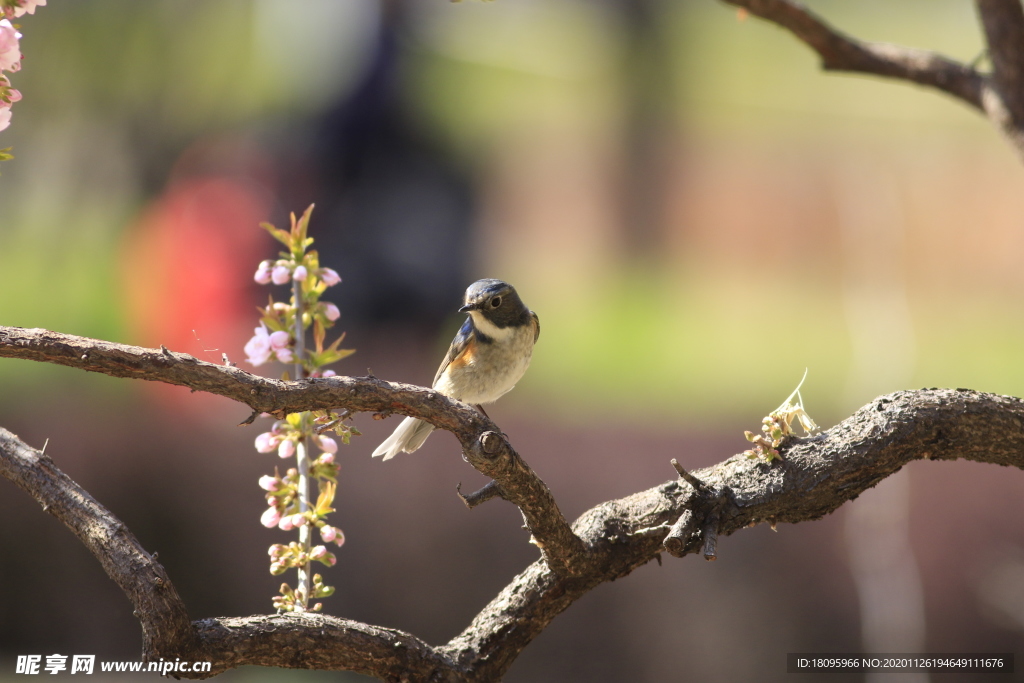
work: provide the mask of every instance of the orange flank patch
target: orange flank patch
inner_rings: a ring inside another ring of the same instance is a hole
[[[460,368],[470,364],[473,362],[476,345],[471,341],[462,352],[451,361],[449,365],[452,369]]]

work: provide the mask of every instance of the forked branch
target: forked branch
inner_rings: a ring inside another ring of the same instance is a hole
[[[528,567],[485,607],[463,633],[442,646],[432,646],[407,633],[324,615],[299,614],[210,619],[188,623],[185,608],[165,573],[118,521],[41,455],[4,430],[0,432],[0,471],[44,505],[85,542],[134,603],[143,626],[144,656],[212,661],[212,675],[242,665],[352,670],[390,681],[497,681],[503,676],[520,652],[560,613],[598,584],[620,578],[667,551],[678,556],[709,549],[715,539],[759,523],[796,522],[819,519],[915,459],[957,459],[1024,467],[1024,400],[963,390],[922,390],[883,395],[832,429],[809,439],[793,439],[781,447],[783,459],[772,463],[737,455],[715,466],[678,477],[622,499],[605,502],[584,513],[561,538],[556,524],[533,531],[539,546],[553,541],[568,562],[558,567],[547,554]],[[430,390],[363,377],[281,383],[174,354],[163,366],[153,360],[163,352],[13,328],[0,328],[0,354],[61,363],[86,355],[91,370],[174,383],[235,398],[258,410],[337,408],[367,411],[391,410],[426,419],[453,432],[471,433],[467,455],[487,461],[480,471],[493,468],[502,497],[524,500],[537,485],[548,491],[490,423],[470,407],[439,397]],[[558,510],[541,495],[519,506],[536,519],[550,520]],[[721,556],[728,558],[728,545],[719,546]]]

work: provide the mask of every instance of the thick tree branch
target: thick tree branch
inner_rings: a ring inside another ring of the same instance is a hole
[[[751,13],[787,29],[819,54],[824,70],[858,72],[905,80],[938,89],[958,98],[983,111],[982,92],[985,82],[984,77],[969,66],[930,51],[877,42],[862,41],[846,35],[835,29],[801,4],[790,0],[722,0],[726,3],[746,9]]]
[[[205,362],[186,354],[163,349],[149,349],[42,330],[0,326],[0,356],[53,363],[114,376],[163,382],[223,396],[248,405],[255,413],[266,412],[281,416],[287,413],[321,409],[346,410],[353,412],[397,413],[423,419],[439,428],[452,432],[460,441],[468,460],[477,470],[497,481],[502,497],[521,508],[532,533],[547,560],[561,573],[571,573],[574,560],[582,551],[582,543],[575,537],[547,487],[515,452],[494,422],[471,406],[424,387],[384,381],[373,377],[335,377],[286,382],[254,375],[236,367]]]
[[[915,459],[965,459],[1024,468],[1024,400],[964,390],[923,390],[882,396],[825,433],[809,439],[793,439],[782,446],[783,460],[770,463],[741,455],[633,495],[596,506],[581,516],[569,532],[579,549],[546,528],[569,560],[561,567],[547,555],[522,572],[480,612],[467,629],[444,646],[432,647],[406,633],[321,615],[262,616],[205,620],[183,627],[184,609],[166,577],[116,520],[55,468],[49,459],[23,445],[7,432],[0,442],[0,472],[13,479],[82,537],[136,604],[143,623],[145,655],[212,661],[215,673],[244,664],[355,670],[388,680],[495,681],[503,676],[520,652],[563,610],[600,583],[620,578],[666,551],[679,556],[710,548],[713,540],[762,522],[796,522],[819,519]],[[253,396],[278,410],[330,406],[361,410],[392,409],[471,433],[466,455],[481,460],[480,471],[494,469],[502,497],[511,498],[505,487],[524,487],[535,476],[501,436],[471,408],[423,389],[363,378],[284,383],[254,377],[236,369],[203,364],[188,356],[0,327],[0,354],[63,362],[81,350],[91,369],[124,376],[174,377],[175,383],[232,396]],[[524,514],[546,516],[540,499],[521,504]],[[261,389],[255,394],[239,393],[232,383]],[[163,365],[152,360],[161,355],[168,359]],[[728,544],[719,548],[728,559]]]
[[[143,652],[155,659],[161,657],[173,659],[182,649],[191,650],[196,642],[185,608],[163,567],[145,550],[126,526],[58,468],[48,456],[28,446],[7,430],[0,426],[0,473],[38,501],[44,510],[55,517],[68,527],[100,562],[106,572],[125,593],[134,606],[134,613],[141,623],[143,635]]]

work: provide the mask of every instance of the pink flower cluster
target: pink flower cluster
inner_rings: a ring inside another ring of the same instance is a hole
[[[294,354],[292,348],[293,343],[289,332],[281,330],[270,333],[265,324],[262,324],[254,330],[254,335],[246,344],[244,348],[248,362],[255,366],[261,365],[269,360],[273,355],[279,362],[286,363],[294,362]]]
[[[254,280],[259,284],[270,284],[283,285],[293,281],[305,281],[309,275],[306,265],[296,265],[289,261],[283,259],[276,261],[266,260],[261,262],[254,276]],[[316,269],[316,275],[329,287],[341,283],[341,278],[335,270],[327,267]]]
[[[16,31],[8,19],[1,19],[0,24],[0,71],[8,71],[15,72],[20,69],[22,56],[19,43],[21,34]],[[0,74],[0,132],[10,126],[11,116],[11,105],[21,99],[21,93],[12,87],[8,78]]]
[[[46,0],[17,0],[13,6],[7,6],[3,8],[4,19],[0,19],[0,71],[16,72],[20,70],[23,56],[20,50],[20,41],[21,35],[11,23],[9,19],[19,17],[27,13],[34,14],[36,7],[46,5]],[[10,126],[12,116],[11,106],[22,98],[21,93],[12,87],[7,77],[0,74],[0,132]]]

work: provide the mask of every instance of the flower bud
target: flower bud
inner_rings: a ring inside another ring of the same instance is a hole
[[[338,531],[335,527],[329,525],[325,525],[320,528],[320,535],[323,541],[327,543],[334,541],[337,535]]]
[[[289,531],[293,529],[294,525],[292,521],[292,515],[286,516],[280,516],[277,525],[279,529],[285,531]]]
[[[324,302],[324,312],[327,319],[331,321],[335,321],[339,318],[341,314],[339,309],[335,304],[328,302]]]
[[[337,452],[338,446],[336,442],[330,437],[319,435],[318,438],[320,449],[326,453],[333,454]]]
[[[296,267],[292,276],[295,281],[302,281],[306,279],[308,274],[306,267],[301,265]]]
[[[285,348],[290,345],[290,336],[289,332],[282,330],[273,332],[269,335],[270,347],[275,350]]]
[[[246,344],[244,348],[249,363],[255,366],[261,365],[269,359],[271,354],[271,348],[269,335],[265,326],[261,324],[260,327],[254,329],[254,335]]]
[[[276,349],[275,354],[278,361],[285,364],[294,362],[294,355],[291,349],[287,348]]]
[[[274,284],[280,285],[287,284],[291,279],[291,272],[287,266],[279,265],[274,267],[271,274],[271,278]]]
[[[331,369],[327,369],[329,370],[325,370],[321,373],[321,377],[327,378],[328,377],[332,377],[336,376],[337,373],[333,370]]]
[[[276,507],[270,507],[261,515],[261,524],[267,528],[272,528],[278,525],[281,520],[281,516]]]
[[[255,282],[259,284],[269,284],[271,281],[272,262],[268,261],[263,261],[259,266],[254,276]]]
[[[301,527],[306,525],[308,521],[305,515],[301,513],[297,513],[291,516],[291,518],[293,527]]]
[[[326,465],[333,464],[335,459],[333,453],[327,452],[329,453],[323,453],[319,458],[320,463]]]
[[[267,475],[265,475],[259,478],[259,484],[261,488],[269,492],[274,492],[280,487],[277,478]]]
[[[312,560],[321,560],[327,556],[328,552],[325,546],[319,545],[311,549],[309,557]]]
[[[284,439],[278,448],[278,454],[280,458],[285,459],[292,457],[296,451],[295,442],[290,439]]]
[[[342,280],[336,271],[330,268],[320,268],[319,275],[322,281],[329,287],[339,284]]]
[[[273,451],[277,446],[277,440],[272,433],[266,432],[258,435],[255,440],[255,447],[258,452],[263,453],[268,453]]]

